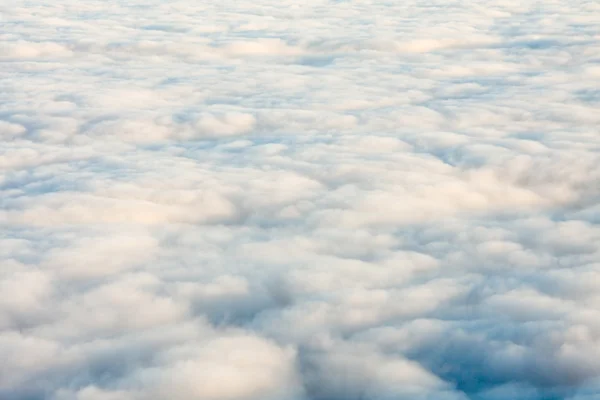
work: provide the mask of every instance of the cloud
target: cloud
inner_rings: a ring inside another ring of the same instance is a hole
[[[214,339],[202,346],[192,345],[172,349],[164,356],[167,366],[155,372],[159,375],[154,377],[154,371],[142,372],[142,379],[150,379],[152,383],[146,398],[167,399],[177,396],[182,399],[195,399],[199,397],[209,399],[235,399],[239,398],[258,399],[274,399],[282,397],[293,398],[297,383],[295,375],[294,363],[295,353],[289,349],[282,349],[259,338],[248,336],[233,336]]]
[[[447,400],[552,399],[591,400],[599,397],[600,155],[598,148],[598,5],[591,2],[558,0],[541,7],[531,2],[395,2],[309,1],[299,5],[264,0],[207,2],[171,1],[63,1],[60,5],[18,1],[0,7],[4,30],[0,34],[0,399],[12,400],[359,400]]]

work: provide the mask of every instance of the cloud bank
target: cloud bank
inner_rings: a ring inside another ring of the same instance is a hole
[[[204,2],[183,0],[85,1],[63,0],[55,3],[15,0],[0,8],[0,400],[591,400],[600,397],[600,90],[600,5],[587,1],[501,1],[486,5],[472,0],[380,2],[308,0],[300,4],[269,0]]]

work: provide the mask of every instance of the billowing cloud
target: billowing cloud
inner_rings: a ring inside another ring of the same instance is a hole
[[[369,2],[310,0],[297,5],[268,0],[204,2],[173,0],[27,2],[15,0],[0,7],[0,399],[15,400],[591,400],[600,397],[600,159],[598,135],[600,91],[600,8],[593,1],[512,2],[437,1]]]

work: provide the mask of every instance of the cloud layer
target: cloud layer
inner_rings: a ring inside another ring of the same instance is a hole
[[[29,400],[591,400],[600,397],[600,112],[600,5],[585,1],[502,1],[487,5],[472,0],[380,2],[306,0],[302,5],[269,0],[208,2],[147,0],[42,2],[17,0],[0,6],[0,389],[0,399]]]

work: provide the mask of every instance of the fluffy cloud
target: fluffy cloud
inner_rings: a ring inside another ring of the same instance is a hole
[[[18,0],[0,7],[4,29],[0,36],[0,399],[101,400],[415,400],[594,399],[600,396],[600,158],[597,139],[600,93],[598,4],[581,1],[502,1],[484,5],[470,0],[448,1],[365,2],[310,0],[298,5],[267,0],[206,2],[148,0],[123,2],[66,0],[56,4]]]

